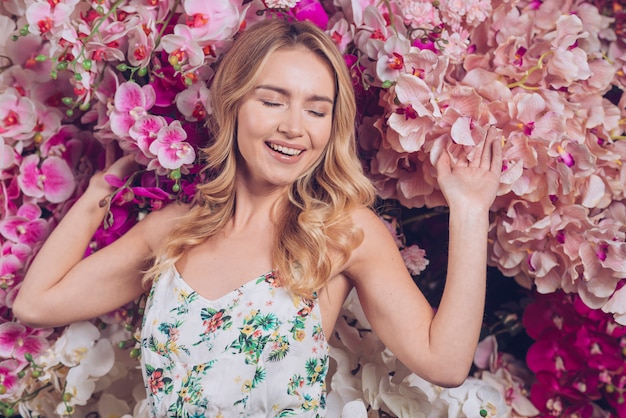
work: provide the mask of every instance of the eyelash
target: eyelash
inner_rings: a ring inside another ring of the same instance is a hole
[[[278,107],[282,105],[281,103],[272,102],[268,101],[262,101],[263,106],[266,106],[271,108],[274,107]],[[326,113],[310,110],[309,111],[310,113],[316,117],[321,118],[325,117]]]

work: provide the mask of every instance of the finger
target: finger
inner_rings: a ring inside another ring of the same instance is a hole
[[[105,164],[104,169],[105,171],[116,161],[117,157],[117,147],[114,141],[112,141],[105,145]]]
[[[485,154],[489,152],[489,145],[487,145],[487,140],[485,139],[475,146],[471,153],[468,157],[470,158],[470,162],[469,167],[476,167],[485,166]],[[487,159],[487,164],[489,161]]]
[[[496,140],[498,136],[498,131],[495,127],[490,127],[487,132],[483,145],[483,150],[480,161],[480,166],[490,170],[492,159],[492,155],[493,145]]]
[[[458,166],[467,166],[468,164],[467,157],[464,153],[464,149],[462,145],[452,144],[450,147],[450,156],[451,164]]]
[[[435,163],[435,167],[438,176],[442,175],[446,173],[450,173],[450,166],[451,164],[449,152],[444,148],[441,152]]]
[[[498,140],[494,140],[491,147],[492,149],[492,155],[490,163],[490,171],[499,175],[501,175],[503,163],[502,165],[503,159],[502,142],[504,141]]]

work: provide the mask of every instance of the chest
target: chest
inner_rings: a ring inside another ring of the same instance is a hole
[[[176,265],[178,271],[187,283],[201,295],[210,300],[217,299],[259,276],[269,272],[273,269],[272,256],[272,242],[270,238],[259,236],[240,237],[234,238],[230,237],[216,236],[189,250]]]

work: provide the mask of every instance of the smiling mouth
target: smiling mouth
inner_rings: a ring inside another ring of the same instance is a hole
[[[281,154],[289,156],[296,156],[300,155],[303,151],[303,150],[291,148],[286,147],[268,142],[269,143],[266,143],[271,149]]]

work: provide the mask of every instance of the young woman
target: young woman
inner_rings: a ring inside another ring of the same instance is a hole
[[[93,177],[87,190],[58,225],[33,262],[14,305],[15,316],[30,326],[50,327],[93,318],[130,302],[150,288],[142,332],[142,365],[149,398],[154,416],[323,416],[328,350],[325,335],[330,335],[347,293],[355,286],[369,321],[384,343],[415,373],[443,387],[459,385],[467,376],[481,327],[485,290],[488,211],[496,195],[501,167],[500,145],[491,131],[470,157],[462,152],[440,154],[436,164],[439,185],[450,208],[450,241],[448,275],[444,294],[436,315],[411,279],[390,233],[371,209],[375,192],[361,170],[354,143],[355,104],[350,77],[340,54],[324,32],[309,23],[268,20],[247,29],[224,57],[212,82],[214,142],[205,150],[207,168],[215,176],[199,188],[191,205],[173,204],[151,214],[113,244],[83,259],[84,249],[106,213],[97,203],[112,191],[100,173]],[[106,170],[121,177],[133,170],[132,157],[124,157]]]

